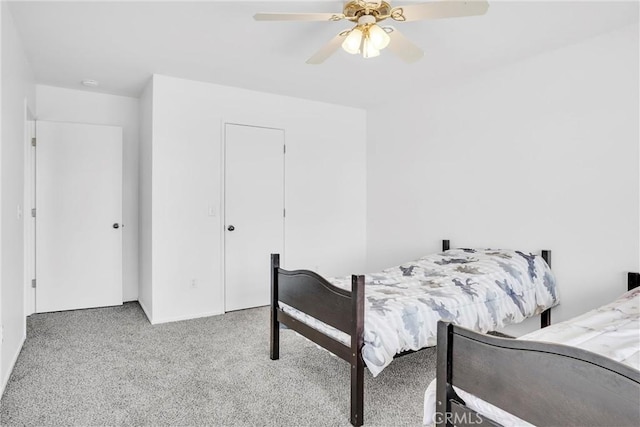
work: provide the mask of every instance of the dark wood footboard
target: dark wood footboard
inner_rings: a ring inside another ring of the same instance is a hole
[[[594,353],[568,346],[530,341],[499,338],[481,334],[440,321],[438,327],[437,358],[436,425],[441,426],[480,424],[482,420],[487,425],[497,425],[466,406],[465,402],[455,393],[455,386],[518,417],[535,425],[590,426],[640,426],[640,412],[638,406],[640,395],[640,372],[630,367]]]
[[[352,291],[348,292],[331,284],[319,275],[309,270],[288,271],[279,268],[279,254],[271,254],[271,337],[270,344],[272,361],[279,358],[279,323],[282,323],[351,364],[351,425],[358,426],[363,425],[364,363],[361,353],[364,342],[364,276],[352,275]],[[311,316],[320,321],[350,335],[350,346],[324,334],[287,314],[279,306],[279,302],[283,303]]]

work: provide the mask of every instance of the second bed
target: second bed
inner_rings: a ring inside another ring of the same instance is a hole
[[[475,333],[451,324],[441,323],[439,327],[437,385],[435,379],[425,391],[424,424],[450,425],[473,421],[474,424],[511,426],[550,425],[640,425],[640,410],[638,404],[640,397],[640,274],[629,272],[628,291],[612,302],[579,316],[523,336],[516,340],[499,338]]]

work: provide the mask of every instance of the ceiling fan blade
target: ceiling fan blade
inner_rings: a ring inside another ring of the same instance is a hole
[[[389,50],[403,60],[408,63],[416,62],[423,57],[424,53],[421,49],[393,27],[384,27],[385,30],[391,39],[387,48]]]
[[[482,15],[487,12],[489,5],[486,0],[444,0],[442,1],[433,1],[426,3],[396,7],[391,10],[390,17],[397,21],[414,21],[421,20]]]
[[[253,18],[257,21],[338,21],[344,19],[344,15],[340,13],[256,13]]]
[[[332,39],[311,57],[305,62],[308,64],[320,64],[322,63],[339,49],[342,43],[348,34],[349,34],[350,30],[346,30],[337,35]]]

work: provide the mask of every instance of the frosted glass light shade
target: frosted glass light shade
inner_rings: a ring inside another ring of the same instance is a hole
[[[376,57],[380,55],[380,50],[375,47],[371,41],[371,40],[368,36],[364,41],[363,51],[362,52],[362,56],[365,58],[369,58]]]
[[[342,48],[347,52],[351,54],[356,54],[360,52],[360,48],[363,35],[361,28],[356,27],[349,33],[345,39],[342,44]]]
[[[389,42],[390,42],[390,38],[386,31],[377,25],[373,24],[368,30],[369,39],[374,48],[378,50],[381,50],[388,46]]]

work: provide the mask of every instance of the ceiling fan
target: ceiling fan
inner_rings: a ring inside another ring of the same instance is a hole
[[[489,5],[486,0],[443,0],[396,7],[392,7],[388,1],[380,0],[352,0],[345,3],[342,13],[256,13],[253,18],[258,21],[337,21],[346,20],[356,24],[353,28],[342,31],[305,62],[309,64],[320,64],[337,51],[340,46],[350,54],[360,54],[365,58],[370,58],[378,56],[381,50],[388,47],[390,51],[409,63],[419,60],[425,54],[422,50],[393,27],[378,25],[384,20],[391,19],[397,22],[402,22],[479,15],[483,15],[488,9]]]

